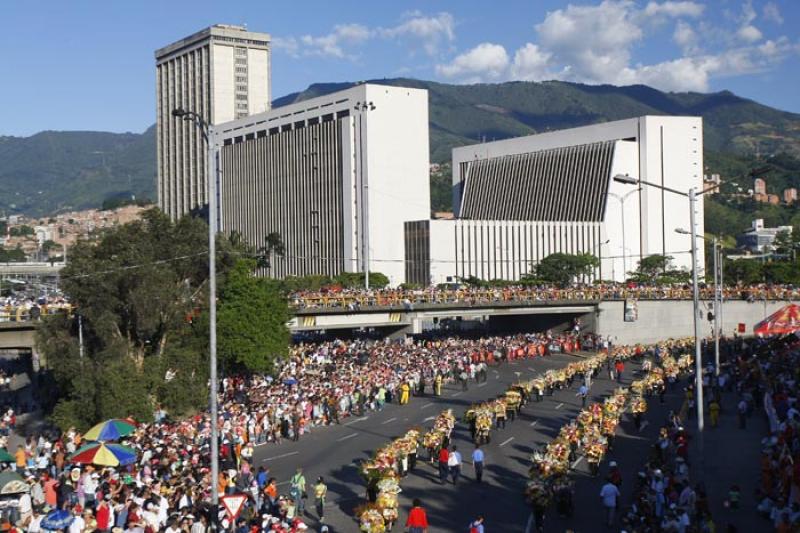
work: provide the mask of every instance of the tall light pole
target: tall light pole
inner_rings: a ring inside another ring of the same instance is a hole
[[[627,266],[626,243],[625,223],[624,204],[626,199],[632,195],[640,191],[642,187],[640,187],[621,196],[615,193],[609,192],[606,194],[610,197],[617,199],[620,203],[620,217],[622,236],[623,273],[623,277],[627,275]]]
[[[704,461],[704,406],[702,382],[702,361],[700,323],[699,315],[700,311],[699,300],[697,248],[696,205],[697,197],[715,188],[715,186],[702,190],[698,193],[695,187],[690,188],[688,192],[682,191],[661,185],[634,178],[627,175],[618,174],[613,177],[614,181],[625,184],[634,185],[645,185],[686,197],[689,199],[690,219],[691,251],[692,264],[694,336],[695,352],[695,389],[697,418],[698,444],[702,466]]]
[[[358,115],[359,121],[358,136],[359,170],[359,184],[358,193],[360,197],[361,224],[361,237],[362,259],[365,278],[365,289],[369,290],[369,246],[368,223],[367,217],[368,209],[368,185],[365,180],[364,171],[364,164],[363,115],[368,112],[377,109],[372,101],[367,102],[357,102],[353,109]]]
[[[720,339],[720,326],[721,322],[720,315],[722,307],[721,264],[719,242],[717,237],[711,238],[713,249],[713,259],[714,281],[713,327],[715,354],[715,375],[719,377],[720,365],[720,349],[719,345]],[[676,233],[683,234],[691,234],[684,229],[675,229]],[[704,236],[698,234],[698,237],[706,241],[709,240]]]
[[[206,169],[208,204],[208,224],[209,228],[208,241],[209,297],[209,364],[211,436],[210,450],[211,458],[211,491],[213,508],[211,519],[214,525],[217,521],[217,511],[219,503],[218,480],[219,475],[218,426],[218,415],[217,394],[218,390],[216,320],[217,316],[216,301],[217,290],[216,275],[217,192],[218,162],[219,147],[217,132],[201,115],[195,112],[177,108],[172,111],[172,115],[177,118],[192,122],[199,128],[206,142],[208,163]]]

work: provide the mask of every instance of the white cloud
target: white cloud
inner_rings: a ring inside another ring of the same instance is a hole
[[[305,48],[304,53],[311,55],[317,55],[344,58],[348,57],[344,49],[345,45],[360,43],[368,39],[371,35],[371,31],[365,26],[358,24],[343,24],[334,26],[334,30],[329,34],[321,36],[317,36],[305,35],[300,38],[300,42]]]
[[[426,16],[420,12],[416,11],[406,14],[404,21],[397,26],[379,29],[380,35],[387,38],[409,37],[420,41],[426,52],[430,55],[436,54],[443,42],[452,42],[455,38],[455,21],[451,13],[443,12],[433,16]]]
[[[511,66],[511,75],[515,80],[537,81],[554,77],[548,70],[549,62],[552,55],[544,51],[536,45],[528,42],[526,45],[516,51],[513,62]]]
[[[647,5],[643,11],[644,15],[650,17],[662,15],[670,17],[697,17],[701,16],[704,10],[704,6],[696,2],[688,1],[667,1],[660,3],[651,0]]]
[[[774,2],[767,2],[763,7],[763,19],[773,22],[777,24],[783,24],[784,20],[779,8]]]
[[[474,83],[482,81],[502,79],[506,74],[509,64],[509,57],[504,47],[497,44],[485,42],[478,45],[472,49],[455,57],[451,63],[436,66],[436,70],[439,75],[469,83]]]
[[[752,24],[741,26],[737,32],[737,35],[741,40],[749,43],[753,43],[760,40],[762,37],[761,31]]]
[[[535,26],[538,33],[540,46],[552,54],[564,65],[568,78],[593,83],[613,82],[619,72],[629,64],[631,45],[643,37],[641,26],[634,20],[633,4],[628,1],[606,0],[599,4],[592,6],[582,6],[570,5],[566,8],[547,13],[544,21]]]
[[[281,50],[293,57],[299,56],[300,50],[300,45],[295,37],[273,37],[271,43],[273,49]]]
[[[685,55],[694,55],[698,50],[698,37],[695,31],[691,25],[683,21],[678,21],[673,34],[673,41],[680,46]]]

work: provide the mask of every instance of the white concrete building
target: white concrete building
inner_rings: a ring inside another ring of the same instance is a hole
[[[408,281],[438,283],[459,277],[519,279],[534,264],[551,253],[591,253],[602,259],[597,278],[621,280],[637,266],[638,259],[653,254],[672,255],[678,268],[690,268],[690,237],[676,233],[675,228],[688,228],[690,219],[688,198],[652,187],[624,185],[611,179],[619,173],[678,190],[702,189],[703,175],[702,118],[694,117],[647,116],[453,149],[453,181],[455,221],[422,221],[406,224]],[[698,233],[703,234],[703,201],[697,203]],[[699,265],[703,265],[703,245],[699,245]]]
[[[244,27],[218,24],[202,30],[156,51],[157,135],[157,175],[159,207],[174,219],[206,204],[206,145],[199,130],[193,124],[172,116],[172,111],[177,108],[195,111],[212,124],[218,124],[270,110],[271,105],[270,34],[247,31]]]
[[[262,246],[266,235],[277,232],[286,246],[285,257],[274,257],[270,275],[275,276],[361,272],[368,261],[369,270],[385,273],[395,285],[405,280],[404,222],[428,218],[430,214],[429,177],[428,95],[426,90],[368,84],[362,84],[343,91],[285,106],[216,126],[222,139],[220,191],[220,227],[223,232],[237,231],[254,246]]]

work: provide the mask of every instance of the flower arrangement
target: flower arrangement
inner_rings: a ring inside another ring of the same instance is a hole
[[[359,528],[362,533],[385,533],[386,529],[386,524],[383,516],[377,505],[371,504],[365,504],[356,508],[355,512],[359,519]]]

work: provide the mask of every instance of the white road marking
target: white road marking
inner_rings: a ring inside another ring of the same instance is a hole
[[[499,378],[499,374],[495,374],[495,379],[498,380]]]
[[[556,410],[561,408],[565,404],[561,403],[556,406],[555,407]]]
[[[425,409],[433,405],[433,403],[428,403],[424,405],[423,404],[422,409]]]
[[[296,451],[292,451],[294,452],[290,452],[283,454],[263,459],[262,462],[264,462],[296,455],[300,452]]]
[[[341,442],[345,440],[349,439],[358,435],[358,433],[354,433],[337,439],[337,442]]]
[[[462,391],[458,391],[460,392],[455,393],[452,395],[450,396],[454,397],[458,396],[464,392]]]
[[[537,425],[538,421],[533,421],[530,425],[530,427],[535,427]]]
[[[396,420],[396,417],[393,417],[389,419],[383,422],[382,421],[382,425],[384,425],[392,422]]]
[[[500,444],[498,445],[501,447],[507,444],[513,440],[515,438],[513,437],[509,437],[507,440]]]
[[[347,426],[349,426],[355,423],[356,423],[367,420],[369,418],[366,416],[351,421],[345,424]]]
[[[287,480],[276,484],[278,486],[286,485],[291,483],[291,480]]]
[[[487,385],[487,382],[484,382],[478,385],[479,388],[484,386]]]
[[[529,371],[530,371],[534,373],[538,372],[532,367],[527,367]]]
[[[574,469],[583,461],[584,457],[582,456],[581,456],[572,464],[572,468]]]
[[[431,416],[424,419],[423,422],[427,422],[433,420],[437,419],[436,418],[435,416]]]

